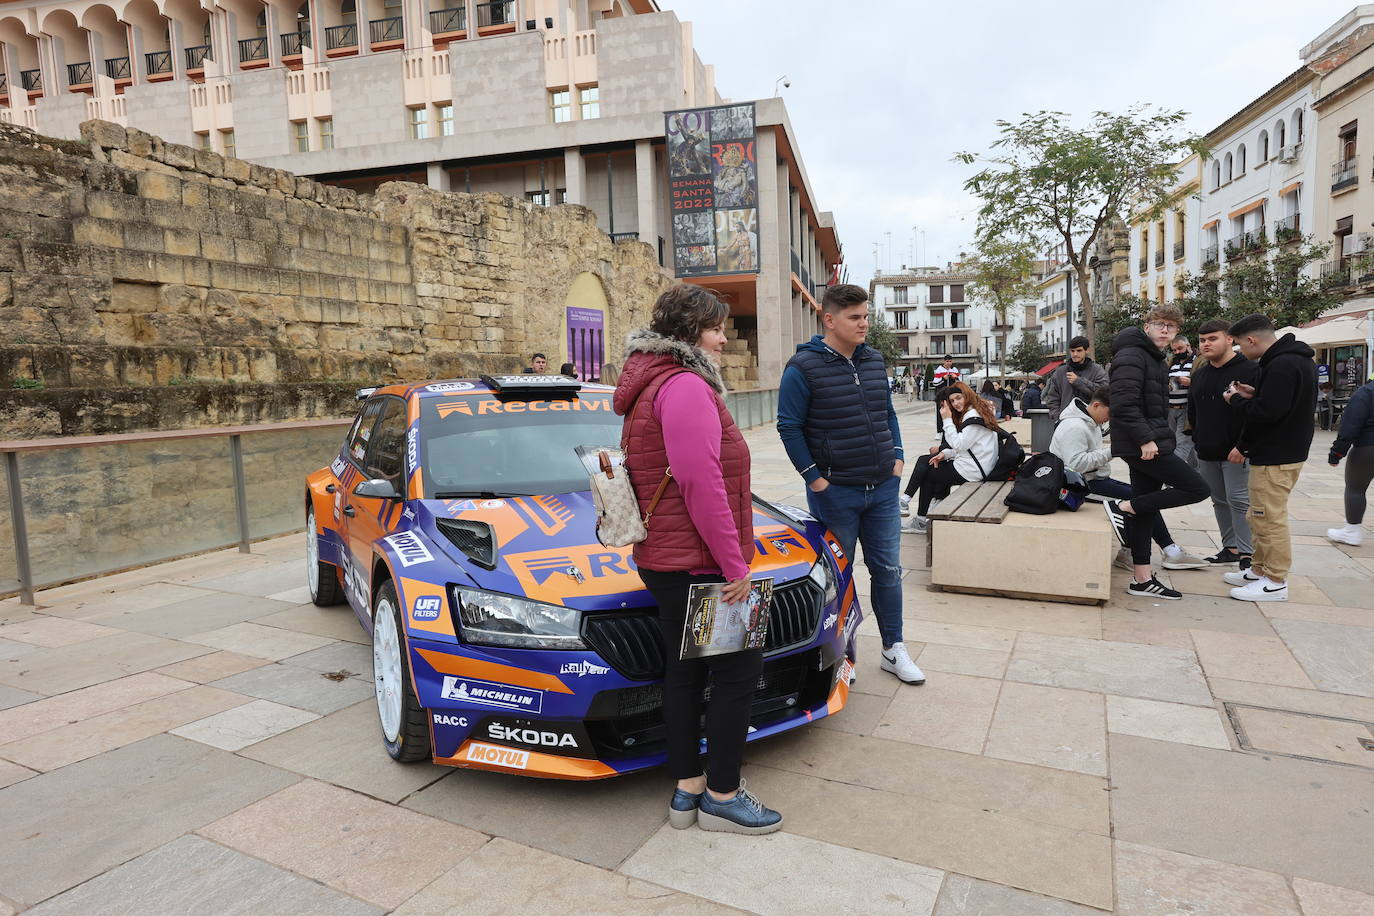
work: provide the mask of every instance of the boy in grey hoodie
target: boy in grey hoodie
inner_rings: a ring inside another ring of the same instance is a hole
[[[1084,477],[1091,493],[1113,499],[1129,498],[1130,484],[1110,477],[1111,449],[1104,441],[1101,427],[1110,420],[1110,387],[1103,385],[1096,389],[1088,402],[1076,397],[1062,410],[1049,449],[1063,461],[1067,469],[1076,471]],[[1155,513],[1152,525],[1152,539],[1164,552],[1163,567],[1170,570],[1203,568],[1207,566],[1206,560],[1188,554],[1175,544],[1161,513]],[[1127,525],[1132,524],[1134,519],[1127,517]]]

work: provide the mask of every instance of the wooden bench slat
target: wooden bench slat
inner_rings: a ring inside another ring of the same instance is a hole
[[[928,517],[932,519],[948,519],[980,488],[978,484],[964,483],[953,489],[948,497],[943,500],[938,510],[932,510]]]
[[[1000,486],[978,519],[980,523],[999,524],[1005,519],[1010,509],[1004,502],[1012,487],[1012,481],[1004,481]]]
[[[998,482],[982,482],[977,485],[974,492],[963,504],[957,512],[951,514],[950,519],[954,521],[976,522],[980,520],[980,516],[1001,487]]]

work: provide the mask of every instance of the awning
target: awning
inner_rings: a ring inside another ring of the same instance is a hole
[[[1324,347],[1363,344],[1366,339],[1367,318],[1362,314],[1351,314],[1337,316],[1301,327],[1290,326],[1279,330],[1280,336],[1285,333],[1293,333],[1297,339],[1313,347]]]
[[[1058,360],[1048,363],[1037,371],[1035,374],[1042,377],[1047,375],[1052,372],[1064,363],[1064,360]]]

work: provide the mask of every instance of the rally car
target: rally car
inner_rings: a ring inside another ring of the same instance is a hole
[[[623,422],[612,410],[612,389],[559,376],[526,375],[391,386],[359,392],[363,403],[334,461],[306,478],[307,582],[316,605],[348,603],[372,638],[375,688],[383,743],[393,758],[555,778],[600,779],[662,764],[666,758],[661,708],[664,649],[654,604],[636,572],[630,548],[607,548],[598,543],[586,461],[590,449],[618,447]],[[773,506],[755,498],[756,555],[751,574],[775,580],[764,664],[752,710],[750,741],[773,735],[836,712],[845,705],[853,673],[854,633],[861,618],[848,558],[832,534],[801,510]]]

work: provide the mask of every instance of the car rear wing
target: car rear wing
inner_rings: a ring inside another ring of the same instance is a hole
[[[512,399],[568,398],[576,396],[584,385],[578,380],[569,376],[522,374],[496,376],[480,375],[481,381],[489,386],[498,398]]]

